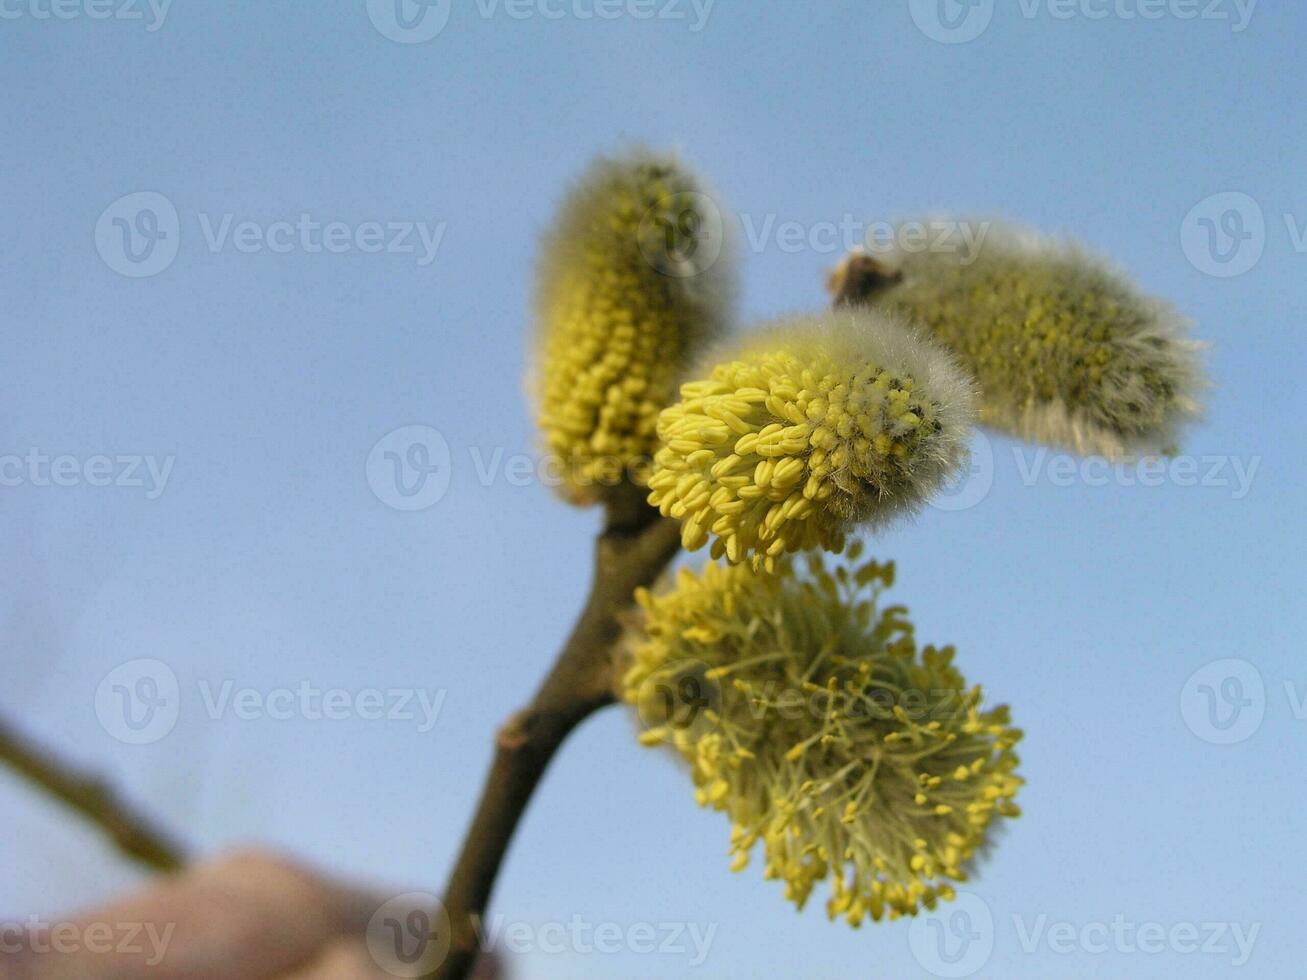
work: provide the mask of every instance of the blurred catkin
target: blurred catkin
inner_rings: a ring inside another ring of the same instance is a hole
[[[977,222],[976,246],[968,249],[899,248],[885,260],[898,276],[870,297],[874,307],[924,326],[936,340],[954,351],[981,386],[981,421],[1019,437],[1113,458],[1174,451],[1182,424],[1198,415],[1197,390],[1205,386],[1196,343],[1188,337],[1188,323],[1168,302],[1145,295],[1110,265],[1075,244],[991,222]]]
[[[639,712],[645,745],[670,744],[689,764],[699,804],[725,811],[731,819],[735,870],[745,867],[758,840],[764,842],[765,876],[785,882],[786,897],[802,907],[817,881],[832,879],[828,913],[858,925],[867,917],[910,915],[954,895],[951,882],[966,880],[968,865],[985,845],[996,817],[1020,814],[1013,800],[1021,783],[1013,750],[1022,733],[1010,726],[1006,706],[981,710],[981,688],[968,686],[953,665],[953,649],[918,648],[903,606],[876,607],[880,590],[893,582],[893,564],[859,563],[857,545],[829,571],[819,553],[783,561],[776,575],[743,565],[709,565],[700,575],[683,569],[671,589],[637,594],[641,613],[628,638],[629,666],[623,677],[622,695]]]
[[[663,411],[658,422],[659,448],[650,480],[650,501],[666,515],[681,519],[683,546],[694,551],[713,539],[712,556],[770,568],[782,554],[815,546],[838,551],[849,528],[863,522],[881,522],[916,508],[964,461],[973,409],[971,387],[947,353],[883,315],[863,310],[841,310],[814,317],[790,318],[745,339],[702,378],[682,385],[681,400]]]
[[[724,229],[719,209],[692,174],[679,161],[639,149],[616,158],[596,160],[567,195],[542,243],[536,290],[537,346],[531,372],[547,451],[559,459],[565,496],[577,503],[593,502],[618,481],[641,478],[656,447],[655,423],[659,411],[674,399],[676,388],[690,362],[724,331],[733,290],[731,256],[724,253]]]

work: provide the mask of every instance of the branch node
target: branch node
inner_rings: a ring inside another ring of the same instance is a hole
[[[530,738],[530,730],[533,712],[528,708],[516,711],[501,727],[496,736],[495,743],[497,748],[507,751],[517,751],[526,745]]]

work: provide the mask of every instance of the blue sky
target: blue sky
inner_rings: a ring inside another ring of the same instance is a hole
[[[1194,471],[1081,470],[1002,437],[977,437],[981,469],[962,506],[936,507],[870,544],[900,566],[894,598],[911,606],[922,640],[958,644],[960,665],[1025,727],[1023,810],[950,919],[846,929],[814,907],[799,916],[757,868],[729,873],[725,818],[696,808],[684,773],[636,743],[621,712],[596,717],[575,735],[541,787],[501,878],[493,911],[537,939],[549,923],[681,924],[680,952],[641,952],[626,935],[613,952],[548,951],[536,940],[511,955],[523,978],[690,975],[693,929],[712,938],[695,976],[1228,976],[1251,935],[1245,974],[1290,977],[1300,970],[1303,767],[1307,738],[1301,505],[1307,248],[1300,52],[1307,16],[1299,4],[1117,0],[756,4],[678,0],[486,0],[402,11],[438,34],[414,44],[382,2],[156,4],[84,0],[0,2],[0,140],[5,376],[0,388],[0,621],[8,667],[0,711],[115,783],[205,852],[256,839],[392,890],[439,889],[472,808],[497,722],[527,697],[579,606],[596,514],[568,509],[508,462],[535,447],[523,383],[534,242],[569,180],[594,155],[635,140],[683,151],[738,216],[745,322],[821,305],[823,275],[843,251],[826,230],[930,213],[996,214],[1084,239],[1194,319],[1211,348],[1207,418],[1184,445]],[[0,919],[48,915],[100,900],[139,880],[90,832],[0,773]],[[397,510],[369,482],[369,453],[386,434],[413,424],[437,430],[449,452],[448,489],[432,507]],[[135,691],[145,675],[177,714],[166,734],[103,723],[116,683]],[[152,276],[113,251],[124,222],[161,248]],[[293,693],[344,690],[342,717],[323,717]],[[162,224],[137,224],[127,194],[161,195]],[[360,692],[385,698],[379,719]]]

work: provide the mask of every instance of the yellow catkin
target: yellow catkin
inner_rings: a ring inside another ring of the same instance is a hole
[[[655,458],[649,500],[666,515],[681,519],[684,547],[693,551],[712,541],[712,556],[767,567],[783,554],[814,547],[838,550],[850,526],[887,519],[918,507],[964,461],[972,411],[970,387],[949,356],[888,319],[866,311],[839,311],[819,317],[784,320],[750,340],[701,379],[681,386],[681,400],[660,413],[657,430],[662,445]]]
[[[601,498],[605,488],[627,479],[640,480],[656,447],[655,425],[658,412],[670,402],[689,362],[724,329],[731,289],[729,256],[723,254],[721,214],[690,173],[677,161],[636,150],[620,158],[597,160],[565,199],[543,243],[537,285],[538,346],[533,367],[539,420],[548,452],[557,459],[566,497],[581,504]]]
[[[786,897],[802,907],[817,882],[830,879],[829,914],[858,926],[865,918],[898,917],[950,898],[999,817],[1016,815],[1018,730],[1011,727],[1006,706],[981,710],[981,689],[968,686],[954,666],[952,648],[917,647],[905,607],[876,607],[880,590],[893,582],[893,564],[858,562],[857,545],[829,571],[819,555],[782,562],[781,574],[768,574],[744,565],[710,565],[699,574],[684,570],[666,593],[640,592],[641,622],[628,637],[629,668],[623,678],[622,692],[648,726],[640,741],[672,746],[689,764],[699,803],[726,812],[732,822],[733,869],[745,868],[756,843],[763,842],[766,877],[783,881]]]
[[[1072,243],[1051,239],[1029,231],[977,222],[977,244],[970,248],[899,250],[887,260],[901,275],[900,281],[879,291],[871,300],[877,308],[926,327],[933,339],[953,350],[980,384],[982,421],[1019,437],[1113,458],[1174,450],[1182,425],[1198,415],[1197,391],[1205,385],[1198,354],[1202,346],[1188,337],[1189,324],[1169,303],[1145,295],[1111,266]]]

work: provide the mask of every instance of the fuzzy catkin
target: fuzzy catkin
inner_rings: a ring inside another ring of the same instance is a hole
[[[937,341],[954,351],[980,384],[982,422],[1022,438],[1113,458],[1174,451],[1181,427],[1200,413],[1196,393],[1204,384],[1198,353],[1202,346],[1188,337],[1189,324],[1168,302],[1145,295],[1111,266],[1074,244],[1024,230],[985,223],[986,234],[973,250],[899,250],[886,258],[902,278],[874,295],[874,307],[924,326]]]
[[[1014,799],[1021,782],[1013,749],[1022,733],[1010,726],[1007,707],[981,709],[981,688],[968,686],[953,664],[952,648],[917,647],[905,607],[876,605],[879,593],[893,582],[893,563],[859,562],[857,545],[830,570],[817,553],[799,563],[787,558],[774,576],[745,565],[710,565],[699,574],[683,569],[670,590],[637,594],[641,617],[626,640],[630,666],[623,676],[622,697],[639,710],[644,745],[671,745],[689,765],[699,803],[728,813],[735,871],[745,867],[757,842],[764,843],[765,877],[783,880],[787,897],[801,908],[818,882],[831,879],[828,914],[857,926],[867,917],[910,915],[955,896],[952,883],[966,880],[970,863],[986,845],[996,818],[1020,815]]]
[[[665,515],[681,519],[683,546],[693,551],[712,541],[712,557],[770,568],[785,553],[815,547],[838,550],[851,526],[885,521],[915,509],[964,462],[973,411],[971,386],[946,353],[885,316],[863,310],[840,310],[819,316],[786,319],[744,340],[703,378],[682,385],[680,401],[664,410],[658,419],[659,448],[649,482],[651,503]]]
[[[676,160],[637,149],[621,157],[594,161],[565,199],[542,245],[536,289],[537,349],[534,367],[538,417],[548,451],[559,459],[565,497],[582,504],[600,498],[607,486],[640,477],[656,447],[655,425],[658,412],[673,399],[686,366],[725,329],[732,290],[731,256],[721,253],[723,241],[720,213],[692,174]]]

